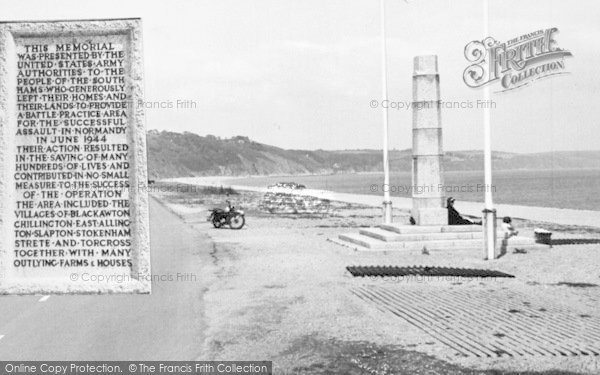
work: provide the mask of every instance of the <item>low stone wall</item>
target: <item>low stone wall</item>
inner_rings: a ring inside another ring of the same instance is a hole
[[[259,204],[259,209],[263,211],[275,214],[329,214],[333,212],[333,208],[330,201],[327,199],[322,199],[310,196],[306,196],[295,194],[266,192]]]

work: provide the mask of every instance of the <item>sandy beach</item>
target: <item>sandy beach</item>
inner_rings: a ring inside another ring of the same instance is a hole
[[[319,215],[273,214],[261,209],[262,191],[245,190],[229,197],[235,205],[244,209],[247,215],[247,225],[241,230],[215,229],[206,220],[208,208],[223,206],[225,196],[217,194],[207,194],[195,186],[187,190],[177,187],[179,180],[152,190],[151,194],[198,232],[210,239],[213,248],[201,250],[210,252],[211,263],[204,265],[203,271],[209,286],[205,296],[207,330],[201,359],[222,359],[256,358],[273,360],[275,373],[298,374],[405,374],[419,373],[432,374],[522,374],[531,371],[544,371],[548,374],[580,373],[593,374],[600,372],[599,356],[518,357],[506,356],[487,358],[462,357],[438,339],[402,319],[356,297],[351,291],[358,287],[396,288],[432,293],[485,293],[490,296],[522,295],[530,303],[562,310],[590,320],[578,320],[583,333],[587,322],[598,322],[597,308],[600,298],[598,244],[556,246],[543,250],[517,254],[511,253],[494,261],[483,261],[481,251],[475,250],[431,253],[411,252],[358,252],[327,241],[341,233],[379,224],[381,209],[375,206],[331,200],[329,213]],[[425,278],[404,279],[374,278],[353,278],[344,268],[353,265],[417,265],[467,267],[497,270],[515,275],[513,279]],[[553,224],[554,239],[600,239],[600,230]],[[539,223],[516,219],[515,224],[528,236]],[[396,204],[395,221],[408,220],[408,211]]]
[[[556,224],[568,226],[589,227],[600,227],[600,211],[567,209],[547,207],[541,207],[505,204],[496,204],[495,207],[499,217],[508,216],[533,222]],[[362,205],[381,207],[382,197],[372,195],[339,193],[325,190],[304,189],[300,191],[289,191],[294,194],[308,195],[320,198]],[[188,184],[203,186],[224,186],[231,187],[237,190],[243,190],[259,192],[267,192],[267,186],[252,186],[236,184],[237,177],[211,176],[209,177],[197,177],[177,178],[165,180],[175,183]],[[463,214],[474,217],[480,217],[484,207],[482,202],[457,201],[456,207]],[[393,207],[406,210],[411,208],[412,202],[410,198],[392,197]]]

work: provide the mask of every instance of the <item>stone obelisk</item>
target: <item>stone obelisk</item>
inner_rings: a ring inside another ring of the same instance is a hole
[[[412,206],[412,215],[418,225],[448,225],[448,217],[443,194],[442,158],[443,154],[439,80],[437,56],[432,55],[416,56],[414,60],[413,87],[413,145],[412,152],[413,162],[412,169],[413,183]]]

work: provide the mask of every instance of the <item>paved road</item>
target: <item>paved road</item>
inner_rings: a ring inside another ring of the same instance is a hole
[[[152,295],[94,295],[72,296],[0,296],[0,360],[193,360],[198,358],[202,347],[204,326],[202,318],[203,306],[203,280],[200,269],[208,257],[208,243],[194,234],[187,225],[152,198],[150,205],[151,250],[153,275],[160,275],[195,274],[196,280],[189,276],[187,281],[152,282]]]

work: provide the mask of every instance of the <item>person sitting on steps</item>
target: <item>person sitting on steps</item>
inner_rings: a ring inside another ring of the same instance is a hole
[[[481,225],[481,221],[477,222],[474,222],[468,219],[462,217],[462,215],[454,208],[454,204],[455,200],[452,196],[447,199],[448,221],[448,225]]]

